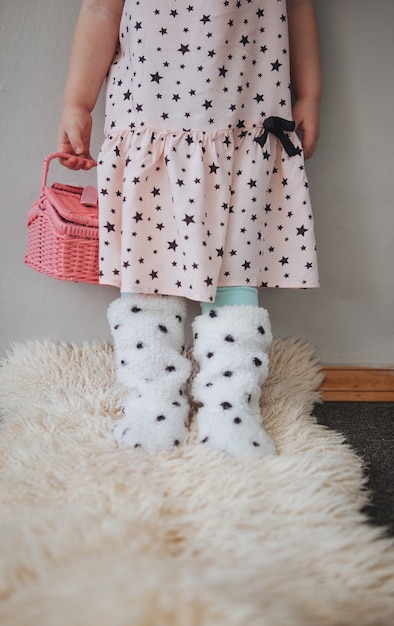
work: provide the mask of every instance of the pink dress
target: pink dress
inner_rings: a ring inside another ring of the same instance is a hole
[[[176,295],[199,301],[214,301],[217,286],[240,286],[305,288],[318,286],[318,274],[312,213],[301,145],[291,122],[291,101],[289,81],[289,46],[285,0],[126,0],[120,28],[120,45],[112,64],[107,81],[105,139],[99,156],[100,238],[100,283],[120,287],[123,292]]]

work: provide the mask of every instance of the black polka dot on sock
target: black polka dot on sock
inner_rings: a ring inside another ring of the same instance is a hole
[[[116,324],[113,328],[114,330],[118,330],[120,326],[120,324]]]
[[[136,346],[138,350],[139,349],[143,349],[144,347],[144,346],[143,342],[138,342]]]
[[[172,372],[176,371],[176,370],[175,366],[171,365],[169,366],[167,366],[166,369],[167,372]]]
[[[235,341],[233,337],[231,336],[233,335],[228,335],[225,337],[225,341],[228,342],[230,342],[231,343]]]
[[[207,358],[209,358],[209,359],[213,357],[214,355],[214,353],[212,352],[208,352],[207,354]]]
[[[213,385],[214,384],[210,382],[206,384],[206,387],[212,387]]]
[[[171,404],[174,406],[179,407],[182,405],[178,402],[176,401]]]
[[[217,312],[213,309],[211,311],[210,309],[209,316],[212,318],[216,318],[218,316]]]
[[[252,398],[251,394],[248,394],[247,397],[247,401],[248,405],[250,403]]]
[[[158,417],[157,415],[156,421],[163,421],[167,418],[163,415],[159,415]]]
[[[198,335],[197,331],[194,335],[194,338],[195,340],[198,339]]]
[[[235,418],[234,419],[234,423],[239,424],[242,422],[242,419],[238,417],[237,417]]]
[[[233,376],[233,372],[228,370],[226,370],[223,375],[224,377],[228,377],[228,378]]]
[[[176,319],[181,323],[182,321],[182,317],[180,315],[176,315]]]
[[[258,442],[254,441],[253,442],[253,446],[256,447],[260,447],[260,444]]]
[[[127,362],[126,361],[122,359],[120,362],[120,363],[122,366],[126,366],[127,364]]]
[[[224,401],[226,402],[222,402],[221,405],[224,410],[228,410],[228,409],[232,408],[232,404],[228,402]]]
[[[131,309],[132,314],[133,313],[136,313],[141,312],[141,308],[137,306],[133,306]]]
[[[134,448],[141,448],[141,444],[137,443],[134,445]]]
[[[208,437],[206,437],[199,443],[206,443],[208,441]]]
[[[265,334],[265,330],[262,325],[260,325],[257,330],[258,330],[259,333],[263,335]]]
[[[176,439],[175,441],[174,439],[174,444],[175,446],[179,446],[180,442],[180,441]]]
[[[253,362],[256,367],[260,367],[262,365],[262,361],[258,358],[256,356],[253,360]]]
[[[169,333],[168,332],[168,331],[167,327],[161,324],[159,324],[158,327],[161,332],[165,334]]]

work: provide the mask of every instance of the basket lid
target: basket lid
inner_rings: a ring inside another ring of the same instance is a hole
[[[83,188],[79,187],[75,187],[58,183],[54,183],[51,187],[45,187],[45,195],[49,201],[63,219],[69,222],[82,225],[98,227],[98,209],[97,202],[94,206],[91,204],[82,204],[81,200],[83,192]]]

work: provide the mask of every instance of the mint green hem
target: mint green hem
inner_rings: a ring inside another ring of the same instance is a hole
[[[214,303],[205,303],[207,302],[200,303],[202,314],[206,313],[213,308],[231,305],[240,305],[259,306],[258,299],[258,289],[254,287],[242,286],[235,287],[219,287],[217,290],[216,297]]]

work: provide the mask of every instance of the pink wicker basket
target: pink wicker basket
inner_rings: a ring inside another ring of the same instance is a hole
[[[57,279],[79,282],[98,283],[99,274],[98,261],[99,252],[97,191],[92,187],[76,187],[55,182],[51,187],[47,187],[47,179],[50,162],[56,158],[65,156],[60,153],[53,153],[44,160],[42,178],[41,193],[40,197],[32,206],[28,216],[28,242],[25,263],[35,270]]]

